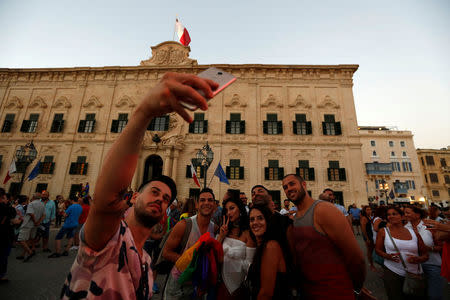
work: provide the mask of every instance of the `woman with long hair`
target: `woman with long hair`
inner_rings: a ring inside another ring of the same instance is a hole
[[[196,214],[195,202],[194,198],[190,197],[188,198],[186,198],[182,208],[180,216],[180,220],[191,217],[192,216]]]
[[[272,213],[266,206],[255,205],[249,210],[251,236],[256,240],[257,247],[253,262],[249,270],[248,279],[250,287],[251,299],[255,299],[259,300],[266,299],[289,299],[289,278],[287,268],[290,262],[289,258],[285,259],[285,255],[289,255],[289,250],[288,246],[278,240],[279,233],[274,232],[271,228],[270,221]]]
[[[221,273],[222,281],[218,288],[218,295],[217,299],[248,299],[248,295],[242,285],[253,257],[256,249],[256,245],[249,233],[249,225],[248,216],[244,204],[239,198],[239,194],[235,194],[227,192],[226,198],[223,202],[222,221],[222,225],[217,239],[222,245],[224,253],[224,261]]]
[[[434,238],[432,233],[427,228],[422,221],[426,216],[426,212],[418,207],[416,206],[409,206],[404,209],[406,219],[408,222],[404,227],[418,231],[429,253],[429,259],[425,262],[421,264],[427,281],[427,291],[428,299],[433,300],[443,299],[443,288],[446,284],[444,280],[440,275],[442,262],[440,254],[442,247],[437,244],[437,240]]]
[[[428,260],[428,254],[419,234],[417,234],[411,229],[406,228],[402,223],[403,213],[398,207],[390,206],[387,211],[388,226],[379,230],[376,243],[376,253],[380,256],[384,258],[384,271],[383,280],[387,295],[389,300],[408,299],[422,299],[422,298],[404,294],[403,291],[403,283],[407,272],[421,275],[422,271],[420,264]],[[405,267],[403,266],[404,261]]]
[[[372,255],[372,253],[375,247],[374,245],[372,225],[373,216],[372,215],[372,211],[370,206],[364,206],[361,212],[361,218],[360,223],[364,241],[365,241],[367,253],[367,257],[372,271],[376,271],[373,260]]]

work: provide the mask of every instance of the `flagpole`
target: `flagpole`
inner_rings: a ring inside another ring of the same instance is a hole
[[[176,22],[174,28],[173,37],[173,41],[175,41],[176,27],[176,23],[178,22]],[[176,21],[178,20],[178,13],[176,16]]]
[[[211,183],[215,176],[213,175],[208,185],[208,187],[209,187]]]

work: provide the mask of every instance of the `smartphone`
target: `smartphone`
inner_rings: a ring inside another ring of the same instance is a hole
[[[215,96],[227,87],[233,83],[237,79],[233,75],[224,71],[214,67],[211,67],[206,70],[196,75],[201,78],[213,80],[215,82],[219,84],[218,88],[213,91],[213,97]],[[179,102],[186,108],[192,111],[194,111],[199,108],[195,105],[187,103],[183,101]],[[204,96],[203,91],[197,91],[203,96]],[[211,99],[207,99],[208,102]]]

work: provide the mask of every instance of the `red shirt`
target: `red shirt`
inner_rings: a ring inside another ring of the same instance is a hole
[[[90,209],[90,205],[86,204],[82,204],[82,212],[79,218],[78,222],[80,225],[85,223],[88,216],[89,211]]]

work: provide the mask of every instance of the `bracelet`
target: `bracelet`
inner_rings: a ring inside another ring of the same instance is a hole
[[[354,288],[354,292],[356,295],[360,295],[361,291],[361,289],[359,289],[359,291],[355,289]]]

